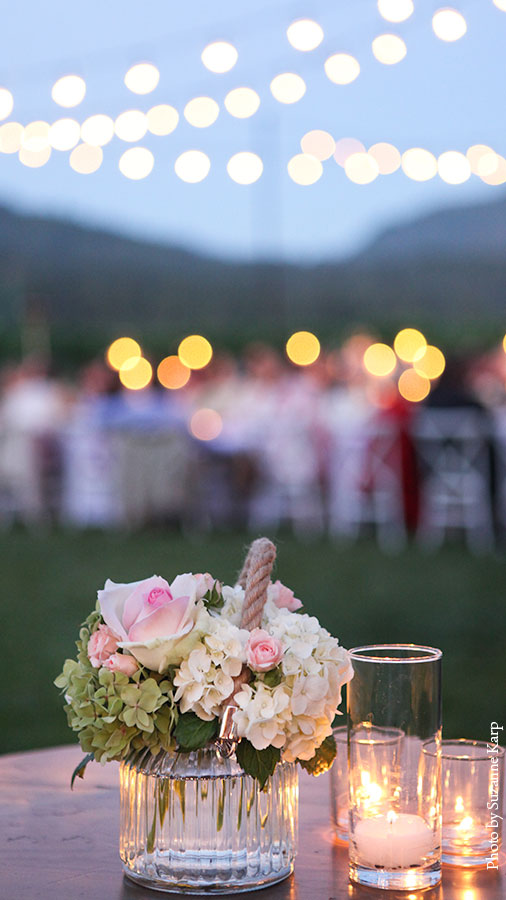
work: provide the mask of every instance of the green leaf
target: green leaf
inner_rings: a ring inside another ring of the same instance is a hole
[[[273,774],[275,768],[280,759],[281,749],[270,746],[263,750],[256,750],[249,741],[243,738],[237,746],[236,753],[236,757],[239,764],[246,773],[259,781],[261,789],[263,790],[269,777]]]
[[[216,717],[210,721],[205,721],[201,719],[193,712],[187,712],[180,716],[174,732],[175,737],[179,745],[180,749],[184,752],[200,749],[217,736],[219,728],[219,721]]]
[[[263,683],[270,687],[275,687],[280,684],[283,679],[283,674],[281,666],[277,666],[277,667],[263,674]]]
[[[92,752],[85,756],[74,770],[71,779],[70,785],[72,790],[74,783],[76,777],[83,779],[84,777],[86,767],[90,761],[94,760],[94,753]]]
[[[336,743],[334,737],[331,735],[327,737],[316,751],[315,755],[309,760],[298,760],[301,766],[312,775],[317,776],[329,770],[336,755]]]
[[[203,598],[204,604],[207,610],[220,610],[224,605],[224,599],[221,593],[217,588],[215,583],[212,589],[207,591]]]

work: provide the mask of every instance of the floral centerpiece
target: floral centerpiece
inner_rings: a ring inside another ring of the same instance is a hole
[[[329,767],[336,753],[331,727],[340,702],[342,685],[353,676],[348,654],[316,619],[302,611],[302,602],[279,581],[272,583],[270,576],[276,548],[265,538],[253,543],[236,586],[223,585],[211,574],[181,574],[170,582],[157,575],[131,584],[117,584],[108,580],[98,595],[97,606],[80,628],[77,659],[67,659],[55,684],[63,690],[69,726],[78,733],[81,746],[87,755],[74,774],[82,776],[88,761],[128,760],[137,752],[152,758],[164,753],[193,754],[212,745],[223,759],[235,753],[236,764],[263,789],[279,763],[297,763],[315,775]]]

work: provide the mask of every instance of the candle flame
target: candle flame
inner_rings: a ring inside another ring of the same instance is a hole
[[[458,825],[459,830],[464,831],[470,830],[473,824],[473,818],[469,816],[465,816],[462,820]]]
[[[390,810],[387,814],[386,818],[389,825],[393,825],[396,820],[397,820],[397,816],[395,812]]]
[[[458,812],[463,812],[464,810],[464,805],[462,796],[457,796],[455,804],[455,811]]]

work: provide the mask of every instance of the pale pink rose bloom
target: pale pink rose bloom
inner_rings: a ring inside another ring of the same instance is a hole
[[[153,670],[161,671],[169,665],[180,661],[173,652],[174,646],[194,628],[197,611],[197,578],[190,574],[177,576],[170,586],[163,578],[156,576],[131,584],[117,584],[107,579],[104,590],[97,592],[103,619],[119,635],[118,644],[132,653],[141,664]]]
[[[221,583],[208,573],[198,574],[195,577],[197,580],[196,592],[197,590],[197,598],[199,599],[203,598],[208,591],[212,591],[215,586],[219,593],[221,590]]]
[[[112,671],[121,672],[129,677],[135,673],[139,667],[138,663],[134,657],[130,655],[119,653],[113,653],[104,664],[104,667]]]
[[[270,585],[268,589],[268,598],[272,600],[278,608],[285,608],[292,612],[296,611],[302,607],[302,602],[294,596],[294,592],[285,586],[278,580],[275,583]]]
[[[118,646],[118,635],[113,632],[107,625],[101,624],[95,632],[89,638],[87,649],[88,656],[93,667],[98,668],[104,665],[111,655],[114,654]]]
[[[255,671],[261,672],[265,672],[273,669],[280,663],[283,656],[283,650],[281,642],[276,638],[270,635],[264,629],[256,628],[251,633],[246,645],[246,657],[248,666]]]

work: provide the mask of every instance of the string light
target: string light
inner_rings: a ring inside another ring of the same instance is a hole
[[[91,145],[85,143],[81,143],[72,150],[69,161],[71,168],[79,174],[92,174],[100,168],[103,160],[103,152],[101,148]]]
[[[462,184],[470,178],[471,172],[471,167],[469,162],[465,155],[456,151],[448,151],[441,154],[438,158],[438,171],[442,180],[449,184],[453,185]]]
[[[154,157],[151,151],[142,147],[134,147],[125,151],[120,158],[118,163],[120,171],[124,176],[132,180],[141,180],[147,177],[151,173],[154,163]]]
[[[352,154],[365,152],[365,146],[358,140],[354,138],[341,138],[335,143],[334,158],[337,163],[344,168],[346,161]]]
[[[260,105],[260,98],[256,91],[247,87],[241,87],[231,90],[226,96],[224,102],[225,107],[231,116],[242,119],[248,118],[255,114]]]
[[[301,139],[300,144],[302,152],[313,156],[320,161],[324,161],[333,156],[335,149],[335,142],[333,137],[328,132],[321,130],[313,130],[306,133]]]
[[[127,110],[119,115],[114,122],[114,130],[118,138],[126,142],[135,142],[143,138],[146,133],[148,125],[146,114],[138,110]]]
[[[458,11],[452,8],[446,7],[435,12],[432,18],[432,27],[435,34],[438,38],[446,42],[453,42],[458,40],[464,36],[467,30],[467,24],[463,15]]]
[[[208,44],[201,53],[201,60],[204,66],[210,71],[217,74],[221,74],[230,71],[235,65],[238,59],[238,51],[230,42],[218,41]]]
[[[178,350],[178,356],[183,365],[190,369],[201,369],[207,366],[211,360],[213,355],[213,350],[209,341],[204,337],[200,335],[190,335],[183,339],[179,345]]]
[[[50,146],[54,149],[60,151],[67,151],[76,146],[80,138],[80,125],[76,120],[69,118],[63,118],[56,121],[50,126],[48,138]]]
[[[413,368],[419,374],[431,380],[439,378],[445,369],[446,363],[444,355],[440,349],[430,344],[416,352],[413,362]]]
[[[211,164],[208,156],[201,151],[196,150],[184,151],[176,160],[174,167],[177,176],[183,181],[187,183],[198,183],[205,179],[209,173]]]
[[[148,62],[139,63],[131,67],[126,73],[124,77],[124,82],[127,88],[132,92],[139,95],[144,95],[150,93],[155,90],[159,82],[160,76],[159,71],[155,65]]]
[[[506,160],[503,156],[496,154],[496,161],[497,164],[495,170],[491,173],[487,175],[480,175],[481,180],[486,184],[495,186],[500,185],[506,182]]]
[[[304,95],[306,91],[306,85],[303,79],[298,75],[294,73],[282,73],[277,76],[271,81],[270,88],[273,97],[279,102],[285,104],[292,104],[298,102]]]
[[[428,395],[430,391],[430,380],[413,369],[406,369],[400,376],[398,383],[398,389],[401,396],[408,401],[415,403],[423,401]]]
[[[386,20],[395,23],[403,22],[411,16],[414,10],[413,0],[378,0],[378,10],[381,16]]]
[[[286,353],[291,362],[299,366],[307,366],[313,364],[319,357],[321,348],[319,340],[313,333],[306,331],[300,331],[291,335],[286,344]]]
[[[394,65],[400,62],[406,56],[407,50],[405,42],[399,36],[392,34],[381,34],[372,41],[372,52],[376,59],[381,63],[387,65]]]
[[[130,390],[141,390],[147,387],[151,382],[153,375],[153,370],[149,361],[142,357],[126,361],[119,370],[119,378],[123,386]]]
[[[394,350],[398,357],[404,362],[412,363],[420,352],[424,352],[427,346],[427,342],[425,337],[419,330],[412,328],[404,328],[398,332],[394,340]]]
[[[493,0],[494,5],[500,10],[506,12],[506,0]]]
[[[22,139],[24,128],[19,122],[8,122],[1,126],[0,127],[0,149],[2,153],[9,154],[17,153],[21,146]]]
[[[118,370],[127,362],[133,359],[138,360],[142,354],[141,348],[138,342],[129,337],[120,337],[112,342],[106,353],[106,360],[109,366],[113,369]]]
[[[383,175],[391,174],[398,170],[401,164],[401,155],[397,148],[392,144],[383,142],[379,142],[371,146],[367,153],[374,158],[378,166],[379,173]]]
[[[13,109],[14,103],[13,97],[11,92],[7,89],[3,87],[0,87],[0,120],[7,118],[11,113]]]
[[[181,362],[177,355],[172,355],[163,359],[158,366],[157,371],[157,377],[160,384],[167,389],[172,390],[177,390],[185,386],[189,381],[191,374],[191,370]]]
[[[353,182],[361,185],[368,184],[375,180],[379,173],[379,166],[375,159],[367,153],[354,153],[347,157],[345,164],[345,172],[348,178]]]
[[[327,76],[331,82],[341,85],[347,85],[354,81],[360,73],[360,65],[357,59],[351,55],[346,53],[336,53],[328,58],[324,64],[324,69]]]
[[[115,130],[115,123],[109,116],[102,114],[96,114],[86,119],[81,126],[81,138],[83,142],[96,146],[104,146],[112,140]]]
[[[496,171],[498,164],[498,157],[491,147],[481,144],[471,145],[466,152],[466,156],[470,164],[472,173],[479,176],[492,174]]]
[[[211,126],[217,120],[219,113],[219,105],[215,100],[209,97],[203,96],[194,98],[187,103],[184,109],[184,116],[190,125],[199,128],[206,128]]]
[[[293,22],[287,29],[287,39],[294,49],[304,52],[312,51],[318,47],[323,40],[324,34],[322,27],[316,22],[310,19],[300,19]]]
[[[249,185],[255,182],[261,177],[263,170],[263,163],[260,157],[254,153],[245,151],[237,153],[230,158],[227,164],[227,171],[231,179],[237,183],[243,185]]]
[[[315,157],[309,154],[302,153],[294,156],[289,160],[287,167],[288,173],[291,179],[297,184],[303,186],[308,186],[313,184],[318,181],[323,173],[323,168],[321,162]]]
[[[437,161],[434,155],[428,151],[422,148],[411,148],[403,153],[401,159],[402,168],[407,177],[415,181],[423,182],[431,179],[436,175],[438,170]]]
[[[373,343],[365,350],[363,358],[363,366],[368,373],[376,377],[385,377],[391,375],[395,370],[397,363],[395,354],[391,347],[383,343]]]
[[[179,114],[175,108],[167,104],[160,104],[151,108],[146,114],[148,130],[153,134],[159,136],[165,136],[173,132],[177,127],[179,120]]]
[[[193,436],[199,440],[206,441],[210,441],[216,439],[223,429],[223,423],[222,418],[218,412],[212,409],[207,408],[203,408],[198,410],[192,415],[189,426],[190,431]]]
[[[86,84],[83,78],[77,75],[66,75],[57,80],[52,87],[51,94],[53,101],[62,107],[69,108],[79,105],[85,97],[86,91]]]
[[[19,150],[18,156],[21,163],[25,166],[31,168],[39,168],[46,164],[50,157],[51,153],[51,147],[47,146],[44,148],[36,150],[31,150],[23,146]]]
[[[35,121],[28,124],[24,129],[21,141],[21,148],[32,153],[39,153],[49,147],[49,131],[50,127],[48,123],[44,121]]]

